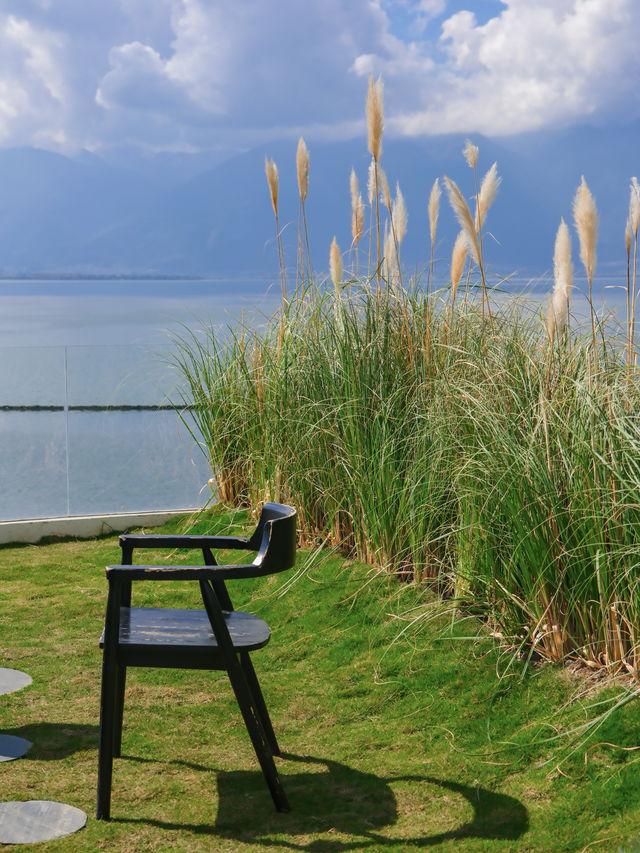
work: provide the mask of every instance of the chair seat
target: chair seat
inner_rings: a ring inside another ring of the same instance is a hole
[[[226,668],[205,610],[121,607],[118,654],[123,664],[133,666],[181,667],[199,669],[222,669]],[[235,651],[248,652],[264,647],[268,643],[270,636],[269,626],[261,619],[249,613],[234,610],[223,614]]]

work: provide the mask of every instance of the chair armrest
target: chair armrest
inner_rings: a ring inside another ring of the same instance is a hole
[[[141,580],[206,580],[238,578],[251,578],[259,576],[265,573],[260,565],[250,564],[235,564],[233,565],[204,566],[148,565],[110,565],[106,567],[106,578],[111,579],[118,578],[124,581]]]
[[[249,550],[249,537],[240,537],[209,535],[180,535],[158,534],[124,534],[119,537],[120,547],[128,546],[132,548],[182,548],[201,549],[205,548]]]

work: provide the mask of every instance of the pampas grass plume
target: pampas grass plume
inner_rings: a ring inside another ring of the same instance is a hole
[[[382,149],[382,138],[384,126],[383,95],[383,84],[381,76],[374,82],[373,75],[369,75],[369,79],[365,110],[366,114],[368,133],[368,148],[376,163],[380,160]]]
[[[439,211],[440,200],[441,196],[441,191],[438,178],[436,178],[432,187],[431,192],[429,197],[428,210],[429,219],[431,244],[433,245],[435,241]]]
[[[500,185],[501,179],[497,173],[497,163],[494,163],[484,176],[478,196],[476,205],[475,226],[478,232],[482,229],[487,213],[494,200]]]
[[[343,267],[341,253],[335,235],[330,247],[330,254],[329,261],[330,275],[337,292],[339,293],[342,280]]]
[[[384,202],[389,212],[391,212],[392,204],[389,187],[386,175],[382,167],[378,166],[378,185]]]
[[[586,271],[589,282],[593,279],[596,263],[596,252],[598,221],[598,216],[595,201],[589,189],[583,176],[576,192],[573,204],[573,213],[575,225],[578,234],[580,246],[580,257]]]
[[[352,211],[356,205],[359,192],[359,188],[357,176],[353,167],[350,174],[350,195],[351,199]]]
[[[400,189],[399,184],[396,184],[396,195],[393,203],[392,216],[396,240],[400,246],[406,234],[407,228],[408,216],[406,207],[403,196]]]
[[[549,310],[553,311],[555,330],[560,338],[567,323],[570,299],[570,294],[573,281],[573,266],[571,258],[571,241],[568,227],[562,218],[556,236],[554,251],[554,286]]]
[[[548,296],[548,302],[546,316],[546,322],[547,332],[550,344],[553,344],[556,328],[556,316],[554,308],[553,298],[550,293]]]
[[[443,179],[445,184],[452,208],[466,237],[468,247],[474,260],[478,266],[481,266],[481,255],[478,237],[473,219],[466,201],[456,183],[445,175]]]
[[[375,199],[376,187],[376,166],[375,161],[373,157],[369,165],[368,174],[367,190],[369,205],[372,206]]]
[[[632,232],[635,237],[637,237],[640,223],[640,187],[636,177],[632,177],[631,179],[629,213],[629,219]]]
[[[362,197],[359,191],[359,187],[357,177],[354,169],[352,168],[350,176],[350,188],[352,215],[352,235],[353,245],[357,246],[361,238],[364,226],[364,205]]]
[[[278,169],[273,159],[270,159],[265,156],[265,172],[268,183],[273,210],[277,218],[278,214],[278,186],[279,182],[278,177]]]
[[[383,251],[385,275],[388,281],[391,279],[391,260],[394,253],[392,245],[392,237],[388,221],[386,221],[385,224],[383,246]]]
[[[470,168],[476,169],[477,164],[479,151],[478,147],[473,144],[468,138],[465,143],[465,146],[462,152]]]
[[[308,193],[309,173],[309,153],[304,139],[300,137],[297,148],[296,157],[297,177],[300,198],[303,202],[306,198]]]
[[[453,249],[451,259],[451,269],[450,273],[452,289],[452,305],[454,301],[467,256],[468,248],[466,235],[464,231],[460,231],[457,236]]]

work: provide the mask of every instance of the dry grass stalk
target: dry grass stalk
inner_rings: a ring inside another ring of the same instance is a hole
[[[595,316],[592,298],[592,289],[593,279],[596,263],[596,252],[598,221],[598,216],[595,201],[589,189],[583,176],[576,192],[573,204],[573,211],[575,226],[578,234],[580,246],[580,257],[587,273],[593,344],[594,363],[597,367],[597,346]]]
[[[279,264],[280,270],[282,295],[285,302],[287,297],[284,255],[279,224],[278,205],[279,176],[277,167],[273,159],[270,159],[265,156],[265,172],[269,189],[271,201],[275,217]]]
[[[441,194],[439,179],[436,178],[432,187],[429,198],[428,209],[430,233],[430,252],[429,283],[432,287],[434,272],[434,251]]]

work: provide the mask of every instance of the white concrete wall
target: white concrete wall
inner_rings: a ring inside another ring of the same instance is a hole
[[[161,525],[170,519],[180,515],[191,514],[195,510],[175,510],[140,513],[131,513],[109,514],[86,516],[33,519],[16,521],[0,522],[0,544],[19,543],[36,543],[45,537],[71,537],[81,539],[94,538],[101,535],[120,532],[136,527],[152,527]]]

